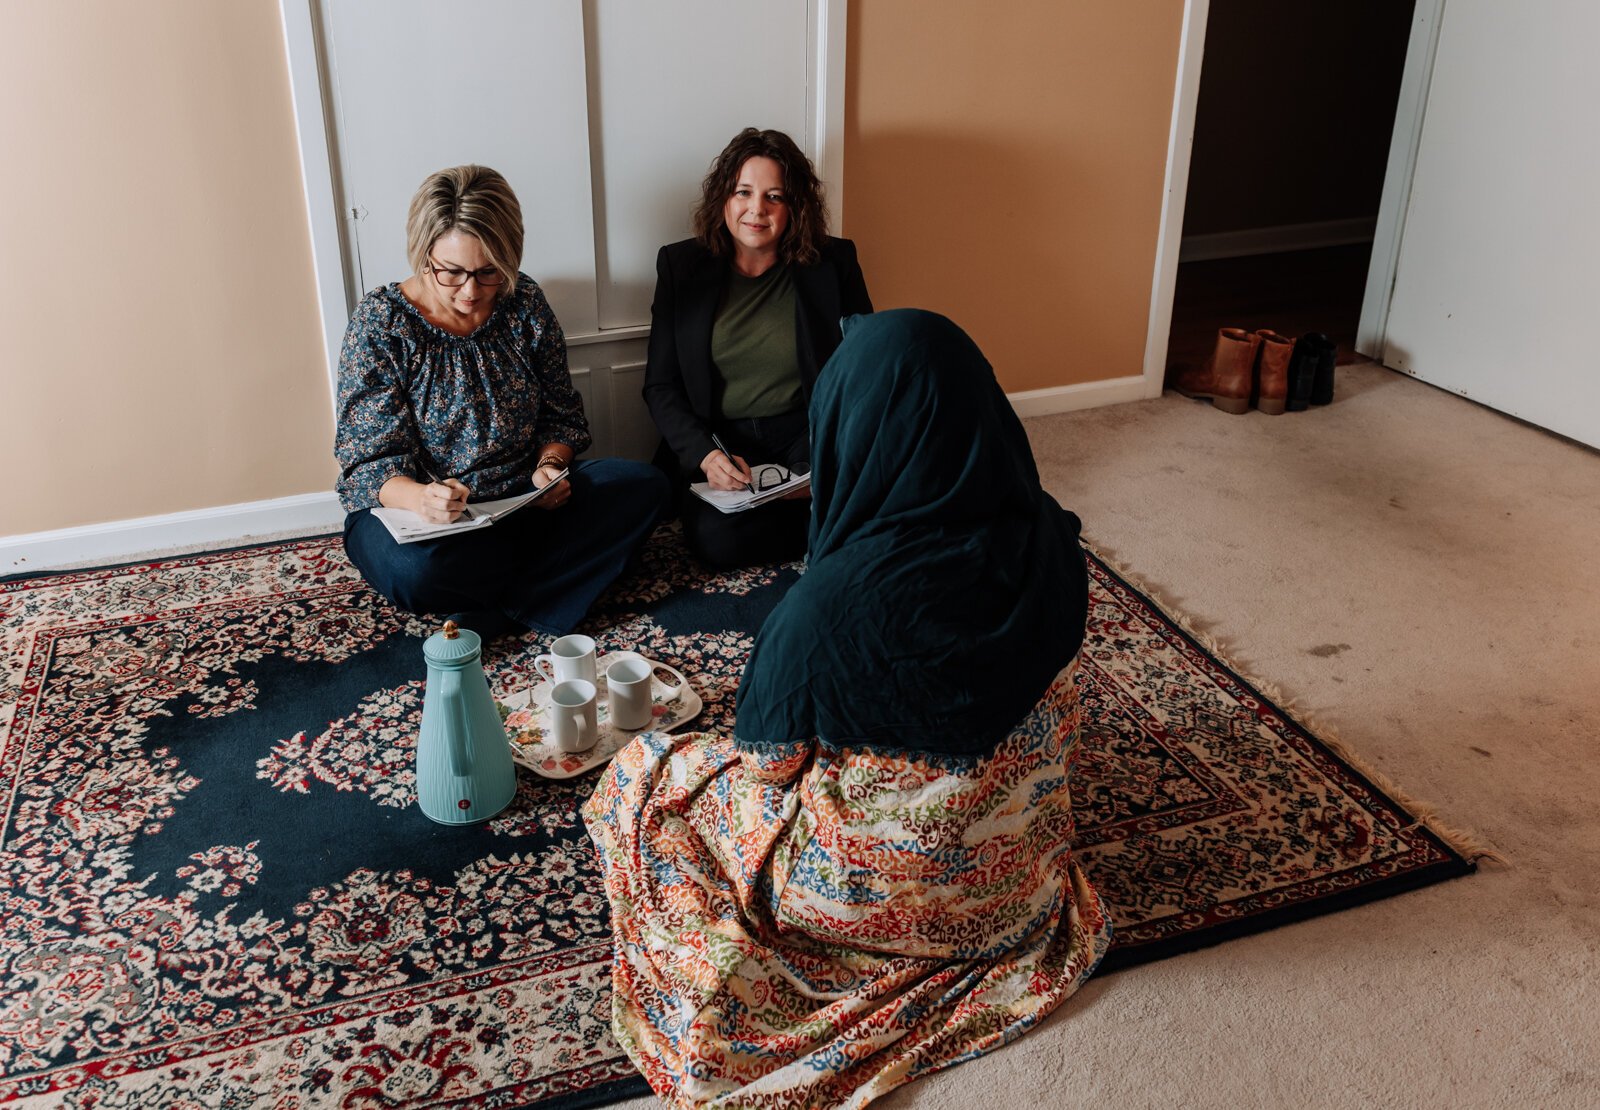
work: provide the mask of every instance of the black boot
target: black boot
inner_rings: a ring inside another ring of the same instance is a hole
[[[1307,333],[1296,340],[1289,363],[1286,402],[1286,412],[1304,411],[1308,408],[1313,388],[1321,344],[1327,340],[1319,333]]]
[[[1334,393],[1334,378],[1337,348],[1327,337],[1319,334],[1322,346],[1317,359],[1309,400],[1312,405],[1325,405],[1331,403]]]

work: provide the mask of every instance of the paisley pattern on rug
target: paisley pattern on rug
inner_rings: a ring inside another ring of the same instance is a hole
[[[392,610],[347,564],[337,538],[326,537],[0,583],[0,1104],[45,1108],[558,1106],[594,1104],[647,1089],[611,1035],[611,930],[599,863],[578,813],[600,772],[560,782],[520,773],[517,799],[497,819],[474,828],[436,827],[410,805],[428,622]],[[1191,640],[1116,576],[1092,559],[1092,615],[1077,682],[1084,726],[1073,791],[1079,859],[1114,919],[1117,937],[1104,966],[1127,964],[1460,874],[1470,865]],[[720,575],[697,568],[670,527],[646,548],[644,571],[610,590],[585,627],[604,651],[633,647],[689,674],[707,707],[693,729],[729,733],[739,678],[758,626],[800,571],[794,566]],[[496,694],[530,685],[545,636],[491,644],[484,666]]]

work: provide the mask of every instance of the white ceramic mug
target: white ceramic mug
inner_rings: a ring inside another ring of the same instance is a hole
[[[661,692],[660,705],[670,705],[681,696],[686,686],[682,675],[664,664],[657,663],[635,652],[624,651],[609,654],[603,658],[608,690],[607,698],[611,725],[620,730],[635,731],[649,727],[653,722],[657,691]]]
[[[653,665],[638,654],[624,652],[609,657],[606,672],[610,721],[613,727],[628,731],[643,729],[652,722]]]
[[[570,680],[578,680],[594,683],[596,679],[596,644],[593,638],[580,634],[570,634],[554,640],[549,653],[538,655],[534,661],[535,670],[548,681],[555,683]]]
[[[570,753],[584,752],[593,747],[597,740],[597,689],[593,682],[574,679],[557,682],[551,692],[548,714],[553,742],[558,750]]]

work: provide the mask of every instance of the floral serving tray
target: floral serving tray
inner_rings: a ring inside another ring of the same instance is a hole
[[[604,763],[634,737],[649,730],[673,730],[698,716],[704,703],[681,672],[667,664],[643,656],[652,667],[652,723],[638,730],[624,730],[611,725],[604,655],[597,658],[597,741],[584,752],[564,752],[555,747],[548,726],[548,706],[553,683],[544,680],[507,696],[498,702],[515,762],[543,776],[558,779],[572,778]]]

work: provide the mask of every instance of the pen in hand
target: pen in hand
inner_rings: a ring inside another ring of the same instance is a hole
[[[711,439],[715,448],[726,456],[730,463],[734,463],[734,457],[715,433],[711,433]],[[745,482],[744,486],[747,492],[754,493],[754,486],[749,482]]]
[[[475,515],[471,509],[464,503],[458,518],[470,521],[476,519]],[[423,470],[432,483],[442,485],[446,483],[441,479],[429,468],[424,466]]]

